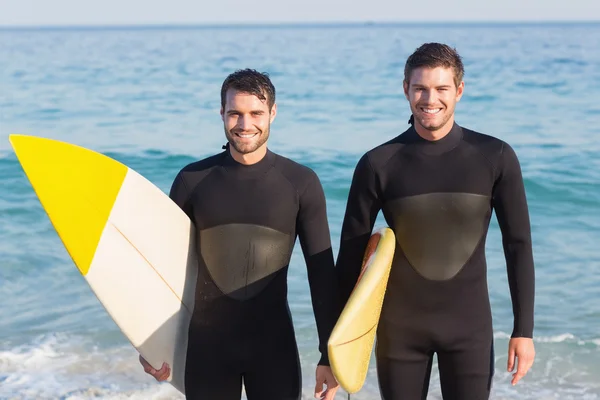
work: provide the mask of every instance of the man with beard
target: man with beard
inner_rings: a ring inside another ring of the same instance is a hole
[[[437,354],[442,392],[444,400],[481,400],[489,397],[494,368],[492,321],[486,275],[485,242],[492,211],[496,213],[502,235],[514,316],[514,327],[509,344],[507,369],[513,372],[516,358],[519,366],[511,381],[514,386],[527,372],[534,361],[533,327],[534,323],[534,267],[529,217],[523,180],[518,159],[510,145],[496,138],[461,127],[454,120],[455,106],[464,91],[462,59],[455,50],[444,44],[429,43],[421,46],[408,58],[405,68],[404,91],[412,112],[411,127],[395,138],[365,153],[355,169],[342,230],[337,266],[342,302],[346,302],[360,274],[362,257],[379,210],[395,233],[397,244],[377,334],[376,359],[381,393],[384,400],[425,399],[427,395],[433,355]]]
[[[221,114],[228,143],[223,152],[188,165],[179,172],[171,188],[170,196],[188,215],[197,228],[199,259],[195,307],[190,327],[185,376],[185,390],[187,399],[240,400],[243,381],[248,400],[298,400],[301,396],[301,374],[296,340],[287,300],[287,275],[289,261],[297,236],[304,254],[317,326],[321,356],[317,366],[315,396],[332,400],[338,387],[328,362],[327,341],[336,319],[338,307],[333,257],[323,189],[317,176],[311,169],[272,152],[267,147],[271,124],[276,116],[275,89],[268,76],[251,69],[235,71],[224,80],[221,92]],[[170,372],[168,364],[156,371],[141,357],[145,370],[160,381],[166,379]]]

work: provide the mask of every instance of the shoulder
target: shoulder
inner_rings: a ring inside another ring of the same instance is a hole
[[[287,157],[274,153],[275,159],[275,169],[301,194],[306,188],[312,184],[316,183],[320,184],[319,178],[314,170],[306,165],[302,164]]]
[[[301,176],[305,177],[317,175],[316,174],[313,169],[307,166],[289,158],[276,153],[273,153],[275,157],[276,163],[277,168],[281,171],[285,171],[287,173],[292,173]]]
[[[494,169],[500,168],[507,162],[513,162],[517,160],[517,156],[513,147],[506,141],[499,138],[499,137],[469,129],[463,127],[463,141],[475,149],[493,165]]]
[[[224,156],[224,153],[220,153],[189,163],[179,170],[175,178],[175,182],[179,181],[189,188],[196,186],[203,178],[207,176],[214,167],[219,165]]]
[[[461,127],[463,131],[463,140],[473,146],[483,151],[501,152],[503,147],[509,144],[495,136],[494,136],[463,127]]]
[[[477,149],[485,155],[493,159],[501,158],[507,156],[515,156],[515,149],[506,141],[496,136],[491,135],[472,130],[473,129],[462,128],[464,133],[463,137],[465,142]]]
[[[407,130],[393,138],[370,149],[362,155],[358,163],[358,168],[367,168],[376,173],[386,166],[389,161],[398,153],[404,149],[407,143],[408,130]]]
[[[219,164],[226,153],[222,152],[190,163],[184,166],[180,171],[180,173],[198,172],[209,169]]]

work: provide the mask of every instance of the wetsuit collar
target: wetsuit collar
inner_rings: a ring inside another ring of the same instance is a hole
[[[439,140],[433,141],[426,140],[419,135],[414,127],[414,125],[409,129],[408,134],[409,141],[413,146],[417,146],[417,149],[421,152],[428,155],[439,155],[447,152],[455,148],[460,142],[463,136],[462,128],[454,121],[452,128],[448,134]]]
[[[275,159],[275,154],[268,149],[266,155],[258,162],[251,165],[247,165],[240,163],[234,159],[231,155],[229,146],[227,147],[224,154],[222,165],[227,172],[232,173],[241,178],[249,178],[256,177],[265,173],[274,165]]]

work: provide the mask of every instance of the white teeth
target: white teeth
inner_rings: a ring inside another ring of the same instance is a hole
[[[238,136],[240,136],[242,138],[250,138],[255,136],[257,134],[238,134]]]
[[[430,114],[435,114],[437,113],[442,110],[440,108],[432,109],[428,109],[422,108],[422,112],[423,111]]]

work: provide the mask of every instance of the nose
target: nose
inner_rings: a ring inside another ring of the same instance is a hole
[[[423,99],[425,103],[430,104],[435,104],[437,100],[437,93],[435,89],[431,89],[427,90],[423,90]]]
[[[247,131],[251,130],[253,126],[252,122],[250,117],[244,116],[240,116],[238,120],[238,127],[240,130]]]

